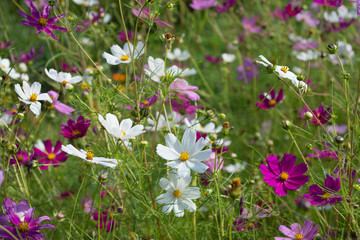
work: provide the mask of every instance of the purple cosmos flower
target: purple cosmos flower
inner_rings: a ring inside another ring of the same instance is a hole
[[[110,19],[106,17],[107,16],[103,13],[105,12],[104,8],[100,8],[98,12],[90,12],[89,16],[88,14],[89,19],[85,20],[84,20],[76,26],[75,30],[79,32],[85,32],[88,27],[89,26],[96,23],[105,22],[109,21]]]
[[[317,119],[316,120],[315,116],[312,117],[311,122],[315,125],[320,125],[318,121],[319,120],[321,124],[326,124],[331,118],[331,105],[329,108],[325,109],[326,108],[322,105],[320,105],[317,110],[312,110],[315,115],[316,115]],[[306,107],[303,111],[303,109],[299,110],[299,111],[301,118],[305,119],[305,114],[306,112],[310,112]]]
[[[177,95],[177,97],[171,99],[171,106],[173,110],[174,111],[182,115],[192,115],[196,113],[196,109],[200,107],[201,107],[201,104],[192,106],[191,103],[192,102],[185,97],[181,95]]]
[[[313,225],[312,221],[309,220],[305,221],[303,227],[301,227],[299,223],[294,223],[290,225],[290,229],[282,224],[279,228],[280,229],[278,230],[288,237],[276,237],[273,239],[278,240],[301,240],[299,239],[306,240],[313,240],[318,231],[317,232],[318,225],[313,226]]]
[[[224,12],[227,11],[236,4],[236,0],[228,0],[224,1],[221,5],[222,6],[216,6],[215,9],[220,12]]]
[[[16,166],[18,161],[19,165],[27,165],[25,164],[33,158],[33,156],[29,152],[18,150],[20,151],[16,153],[14,157],[14,154],[10,160],[10,164],[12,165],[15,164],[16,164]]]
[[[260,202],[249,212],[244,208],[240,205],[240,215],[236,216],[232,227],[239,231],[248,230],[259,230],[260,228],[260,223],[258,222],[251,222],[251,220],[257,220],[266,217],[271,216],[270,210],[261,208],[261,202]]]
[[[0,49],[4,49],[9,48],[12,44],[13,46],[14,41],[8,42],[7,43],[0,41]]]
[[[252,18],[243,17],[242,22],[242,26],[243,24],[244,29],[252,33],[259,33],[263,30],[262,29],[261,27],[256,25],[257,16],[256,18],[256,16]]]
[[[324,182],[326,186],[319,187],[319,186],[315,184],[310,186],[309,189],[309,194],[306,194],[302,196],[309,201],[311,205],[316,205],[323,206],[329,204],[333,205],[341,201],[342,201],[342,197],[338,195],[334,195],[335,192],[339,191],[341,186],[340,183],[340,178],[338,177],[336,178],[328,174]]]
[[[78,69],[77,67],[71,67],[70,65],[63,61],[60,61],[60,66],[62,70],[62,71],[75,73],[79,70]]]
[[[192,101],[197,101],[201,98],[200,97],[197,93],[193,92],[198,90],[198,87],[189,85],[188,84],[186,80],[177,78],[169,85],[169,90],[172,92],[178,93],[186,96],[186,97]]]
[[[109,232],[113,231],[116,225],[115,221],[113,217],[113,211],[109,211],[111,212],[104,210],[106,211],[102,211],[100,214],[100,229],[106,227],[106,231]],[[96,221],[96,223],[98,223],[99,222],[99,216],[98,212],[95,212],[91,218]],[[97,225],[98,228],[98,224],[95,225]],[[112,210],[114,210],[113,208]]]
[[[18,57],[14,56],[16,55],[11,55],[11,58],[13,62],[19,61],[17,62],[22,63],[27,63],[34,60],[35,59],[43,52],[43,46],[40,46],[40,47],[37,53],[35,53],[35,49],[33,48],[30,49],[29,53],[25,53],[21,52],[18,54],[22,56],[21,57],[18,61]]]
[[[274,89],[269,93],[271,94],[266,93],[259,95],[260,102],[256,102],[256,105],[258,108],[267,109],[275,107],[276,105],[284,99],[283,89],[281,88],[279,91],[279,93],[277,95]]]
[[[309,181],[309,177],[303,174],[307,171],[307,167],[305,163],[301,163],[295,166],[296,158],[295,156],[291,154],[285,153],[280,163],[276,155],[270,155],[266,158],[267,166],[261,163],[260,170],[264,176],[263,179],[265,183],[272,187],[275,187],[275,194],[282,196],[286,196],[287,190],[294,191],[298,189],[307,182]]]
[[[45,6],[46,4],[47,6],[47,0],[40,0],[33,2],[33,0],[26,0],[24,1],[27,6],[30,7],[31,7],[31,3],[33,3],[36,8],[40,8]]]
[[[36,27],[37,31],[36,33],[38,34],[43,31],[52,37],[53,39],[58,40],[58,39],[53,33],[51,30],[66,31],[67,31],[67,29],[63,27],[55,26],[57,25],[51,25],[57,22],[59,18],[63,18],[66,14],[63,14],[57,17],[49,18],[49,12],[50,6],[46,5],[43,10],[41,14],[41,15],[32,2],[30,2],[30,5],[32,16],[29,15],[21,11],[17,11],[21,16],[25,17],[28,21],[21,20],[20,24],[21,24],[29,26]]]
[[[79,116],[76,122],[71,119],[68,120],[68,125],[61,125],[60,127],[63,132],[58,134],[62,135],[67,138],[73,139],[80,138],[86,135],[86,134],[91,122],[90,120],[84,120],[86,119],[82,116]]]
[[[53,167],[60,167],[59,163],[61,162],[65,162],[68,158],[65,152],[60,151],[61,149],[62,142],[61,141],[57,141],[56,145],[53,147],[51,140],[46,140],[45,139],[44,144],[45,149],[41,149],[41,150],[35,147],[34,148],[34,157],[40,158],[37,160],[42,164],[47,164],[43,166],[38,167],[42,170],[47,170],[49,166],[47,165],[52,163]]]
[[[315,148],[313,149],[316,154],[311,154],[313,153],[308,154],[307,157],[323,159],[324,158],[338,160],[338,155],[336,151],[331,151],[329,148],[325,147],[323,152]]]
[[[329,125],[325,126],[326,130],[333,134],[338,135],[345,134],[347,131],[347,126],[346,124],[340,125],[335,124],[335,131],[334,133],[334,129],[333,125]]]
[[[220,57],[214,57],[210,55],[208,55],[204,57],[205,60],[213,64],[217,64],[222,62],[222,58]]]
[[[21,239],[31,239],[36,240],[41,239],[45,239],[45,235],[38,231],[41,229],[47,228],[52,229],[56,229],[54,225],[48,224],[38,225],[44,221],[51,221],[51,218],[47,216],[43,216],[37,219],[34,219],[33,214],[35,208],[30,208],[26,200],[24,200],[18,204],[14,203],[9,199],[4,199],[3,207],[6,213],[7,219],[5,219],[3,214],[2,220],[8,220],[6,223],[1,222],[1,225],[11,233],[12,235],[8,233],[2,229],[0,231],[0,238],[13,239],[12,234],[13,235],[17,236]]]
[[[150,19],[150,12],[149,8],[144,8],[143,10],[140,6],[140,8],[131,10],[133,14],[134,15],[139,18],[142,18],[147,20]],[[166,27],[173,27],[168,23],[163,21],[158,18],[155,18],[154,21],[155,22],[161,26]],[[143,3],[140,4],[143,5]],[[141,12],[141,8],[142,10]]]
[[[315,18],[312,18],[312,13],[309,11],[303,11],[299,13],[295,17],[298,22],[303,21],[309,26],[312,27],[316,27],[320,22],[320,20]]]
[[[139,105],[139,109],[140,109],[151,106],[152,105],[157,102],[158,98],[158,93],[155,94],[155,95],[151,97],[146,99],[142,102]],[[135,107],[133,107],[129,105],[124,108],[131,110],[135,109]]]
[[[201,10],[212,7],[214,4],[215,6],[216,0],[192,0],[192,3],[188,5],[192,8],[196,10]]]
[[[337,31],[341,31],[347,28],[353,23],[354,23],[356,19],[352,19],[348,21],[345,20],[340,18],[339,21],[338,25],[337,25],[333,23],[332,23],[328,29],[326,29],[326,32],[330,32],[332,31],[336,32]]]
[[[259,76],[259,72],[256,70],[259,66],[255,64],[254,63],[250,58],[246,57],[244,57],[243,62],[243,66],[238,66],[237,71],[239,72],[238,79],[238,80],[242,80],[247,83],[249,83],[251,79],[256,78]]]
[[[117,36],[117,37],[119,40],[120,41],[123,43],[127,42],[126,34],[125,31],[121,31]],[[127,33],[128,39],[131,43],[132,42],[135,34],[133,31],[128,31]]]
[[[337,7],[338,5],[339,0],[313,0],[313,2],[319,5],[330,6]]]
[[[64,104],[59,101],[58,100],[59,94],[56,92],[52,90],[48,92],[48,93],[50,97],[53,101],[51,107],[52,108],[54,108],[61,113],[68,115],[71,115],[71,111],[72,112],[76,109],[71,108],[71,107]]]

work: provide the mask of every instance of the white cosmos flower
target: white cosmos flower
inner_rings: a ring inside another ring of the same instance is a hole
[[[5,112],[0,113],[0,126],[6,126],[12,122],[13,118],[14,117],[8,114],[4,111]]]
[[[192,212],[196,210],[196,206],[192,199],[196,199],[200,197],[200,191],[198,187],[188,187],[191,182],[191,177],[177,178],[176,173],[171,172],[168,180],[164,178],[161,178],[159,184],[163,189],[167,191],[166,193],[162,194],[156,198],[157,203],[162,204],[166,204],[162,208],[162,213],[168,214],[172,211],[174,211],[176,217],[180,217],[184,216],[184,210],[189,210],[187,211]]]
[[[45,67],[45,72],[47,76],[53,80],[62,84],[65,89],[69,84],[75,84],[80,82],[81,80],[82,82],[82,78],[83,77],[79,76],[72,77],[70,73],[63,72],[59,72],[59,73],[54,69],[47,70]]]
[[[121,63],[129,63],[134,59],[138,58],[140,56],[144,53],[144,45],[142,42],[138,42],[135,51],[133,45],[130,43],[126,43],[125,42],[123,50],[119,45],[114,45],[110,48],[111,54],[104,52],[102,56],[106,59],[107,63],[111,65],[117,65]]]
[[[190,121],[186,118],[185,120],[184,118],[184,122],[187,128],[190,128],[198,132],[205,133],[210,133],[208,134],[214,133],[218,133],[222,130],[222,126],[220,126],[216,128],[216,125],[212,122],[209,123],[204,126],[202,125],[201,124],[199,120],[194,119]]]
[[[241,163],[230,164],[224,167],[225,171],[229,172],[230,173],[238,173],[244,170],[247,165],[245,161],[244,163],[240,164]]]
[[[338,52],[337,53],[341,59],[342,63],[343,64],[347,64],[354,56],[355,55],[351,45],[342,41],[338,41],[336,44],[338,48]],[[334,53],[329,56],[330,61],[334,64],[339,64],[339,61]]]
[[[196,172],[200,173],[204,173],[208,167],[208,166],[201,162],[209,158],[212,151],[209,149],[201,151],[206,144],[205,140],[201,137],[196,143],[196,132],[188,127],[183,136],[181,144],[177,139],[172,133],[167,134],[165,140],[166,146],[159,144],[157,146],[157,154],[164,159],[170,161],[165,164],[173,168],[178,169],[178,177],[186,177],[190,176],[190,169]]]
[[[155,82],[160,82],[161,78],[165,77],[166,74],[178,77],[184,77],[196,74],[197,73],[195,69],[190,69],[188,68],[184,69],[184,70],[174,65],[167,69],[165,74],[165,63],[163,59],[159,58],[154,59],[152,56],[149,56],[148,61],[148,65],[149,69],[144,69],[146,74],[147,75]]]
[[[323,16],[325,20],[331,23],[338,23],[340,19],[344,20],[358,18],[357,13],[355,9],[353,9],[349,11],[347,7],[343,5],[339,7],[338,6],[337,11],[331,11],[330,13],[326,12],[325,11]]]
[[[123,140],[127,140],[131,138],[135,137],[145,132],[144,130],[143,132],[144,126],[142,125],[136,125],[132,127],[133,123],[131,119],[125,119],[121,121],[121,123],[120,124],[116,116],[110,113],[106,113],[106,119],[105,119],[99,114],[98,116],[99,120],[104,128],[106,129],[109,134],[115,137]]]
[[[99,4],[99,0],[73,0],[73,2],[79,5],[92,6],[97,5]]]
[[[118,161],[115,159],[111,159],[100,157],[94,157],[94,154],[91,152],[90,151],[86,152],[85,150],[81,149],[80,150],[76,149],[73,145],[69,144],[67,145],[62,145],[61,150],[69,154],[80,158],[88,162],[94,163],[102,165],[106,167],[114,168],[118,165]]]
[[[308,87],[306,83],[297,79],[297,75],[295,73],[291,72],[287,66],[283,66],[275,65],[275,72],[279,75],[280,78],[290,80],[293,85],[298,88],[301,92],[305,93],[307,91],[307,87]],[[274,65],[269,61],[262,55],[259,56],[260,60],[261,61],[255,61],[258,63],[266,67],[273,67]]]
[[[235,60],[235,56],[234,54],[224,53],[221,55],[224,62],[226,63],[230,63],[234,61]]]
[[[174,52],[168,52],[166,56],[168,59],[173,60],[184,61],[190,58],[190,55],[186,50],[182,51],[178,48],[176,48],[172,51]]]
[[[303,61],[308,61],[317,59],[319,56],[319,52],[310,49],[306,51],[293,51],[292,54],[295,55],[298,60]]]
[[[13,79],[18,79],[20,76],[20,74],[16,72],[14,68],[12,69],[10,66],[10,60],[5,58],[3,59],[0,58],[0,69]]]
[[[23,87],[22,87],[18,84],[15,85],[15,90],[16,92],[19,96],[19,100],[25,103],[26,104],[30,105],[30,109],[35,115],[37,117],[40,115],[41,111],[41,103],[38,101],[47,101],[51,103],[52,103],[52,99],[50,97],[47,93],[40,93],[41,88],[41,84],[37,82],[34,82],[31,86],[25,81],[23,81]]]
[[[159,116],[159,112],[157,111],[155,115],[155,122],[153,119],[149,118],[147,118],[147,123],[151,126],[145,126],[145,130],[154,132],[155,130],[157,118],[159,117],[157,127],[157,131],[168,130],[170,125],[170,128],[174,127],[174,123],[176,128],[181,119],[181,115],[180,115],[175,112],[173,112],[173,116],[170,115],[172,114],[168,114],[168,120],[167,122],[165,116],[161,114],[160,117]]]

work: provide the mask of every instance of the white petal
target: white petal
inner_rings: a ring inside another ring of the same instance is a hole
[[[28,99],[28,97],[26,96],[21,88],[22,87],[18,84],[16,84],[15,87],[15,91],[19,96],[20,98],[24,99]]]
[[[179,159],[180,156],[175,150],[168,147],[164,146],[160,144],[158,144],[156,150],[157,154],[164,159],[169,160],[174,160]]]
[[[195,155],[190,156],[189,160],[194,161],[204,161],[210,157],[212,150],[210,149],[206,149],[208,150],[201,151],[199,152]]]
[[[41,93],[43,94],[39,94],[37,97],[37,100],[47,101],[51,103],[53,102],[49,95],[46,93]]]
[[[113,45],[110,49],[111,53],[116,57],[119,59],[121,59],[122,56],[127,54],[121,49],[122,48],[118,45]]]
[[[200,162],[194,162],[193,161],[194,165],[191,169],[196,172],[200,173],[204,173],[209,167],[206,165]]]
[[[69,82],[70,83],[75,84],[82,81],[82,77],[80,76],[74,76],[76,77],[72,77]]]
[[[194,145],[196,140],[196,133],[193,129],[187,128],[189,129],[186,129],[185,133],[184,133],[181,145],[182,145],[182,151],[185,152],[190,152]]]
[[[180,178],[189,177],[191,172],[190,170],[185,163],[181,163],[180,165],[179,163],[178,171],[178,175]],[[205,163],[204,165],[206,166]]]
[[[191,199],[195,199],[200,198],[201,193],[198,187],[191,187],[187,188],[183,193],[182,191],[182,196],[185,198]]]
[[[36,101],[37,102],[32,102],[30,105],[30,109],[35,115],[37,117],[40,115],[41,111],[41,103]]]
[[[40,94],[41,88],[41,84],[38,82],[34,82],[31,86],[30,91],[32,92],[30,93]]]
[[[120,125],[120,129],[125,132],[129,129],[131,128],[132,124],[132,120],[128,118],[129,119],[125,119],[121,121]]]
[[[176,152],[180,154],[182,149],[181,150],[181,146],[177,138],[172,133],[168,133],[165,138],[166,145],[170,148],[171,148],[176,151]]]
[[[112,65],[116,65],[120,64],[120,59],[106,52],[104,52],[102,56],[104,57],[102,58],[105,58],[108,64]]]

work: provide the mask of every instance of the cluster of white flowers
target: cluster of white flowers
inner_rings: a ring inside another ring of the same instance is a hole
[[[331,11],[330,13],[326,12],[324,12],[323,16],[325,20],[331,23],[337,23],[341,20],[353,19],[357,18],[357,12],[355,9],[349,10],[346,6],[342,5],[343,6],[338,7],[336,11]]]

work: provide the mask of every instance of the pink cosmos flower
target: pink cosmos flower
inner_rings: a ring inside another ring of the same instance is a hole
[[[43,10],[41,14],[41,16],[39,12],[34,5],[33,2],[30,2],[31,14],[33,15],[31,16],[21,11],[17,11],[21,16],[25,17],[28,21],[21,20],[20,24],[21,24],[29,26],[36,27],[37,31],[36,33],[38,34],[43,31],[52,37],[53,39],[58,40],[58,39],[53,33],[51,30],[65,31],[66,33],[67,29],[66,28],[57,26],[55,25],[51,25],[57,22],[59,18],[63,18],[66,14],[63,14],[57,17],[49,18],[49,12],[50,6],[46,5]]]
[[[169,89],[172,92],[178,93],[184,95],[189,99],[192,101],[197,101],[201,98],[200,97],[197,93],[193,92],[198,90],[198,87],[189,85],[188,84],[186,80],[177,78],[170,84]]]
[[[214,6],[217,0],[192,0],[192,3],[188,5],[192,8],[196,10],[201,10],[212,7],[213,6]]]
[[[256,106],[262,109],[267,109],[275,107],[276,105],[284,99],[283,89],[281,88],[279,91],[279,93],[277,95],[274,89],[269,93],[271,94],[266,93],[262,94],[259,96],[260,102],[256,102]]]
[[[117,36],[117,37],[119,40],[120,41],[123,43],[127,42],[127,40],[125,31],[121,31]],[[127,34],[128,40],[131,42],[133,42],[133,37],[134,39],[135,33],[132,31],[128,31]]]
[[[52,90],[48,92],[48,93],[51,99],[53,100],[52,105],[55,109],[61,113],[68,115],[71,115],[71,111],[72,112],[76,109],[71,108],[71,107],[64,104],[59,101],[58,100],[59,94],[56,92]]]
[[[313,240],[318,231],[317,232],[318,225],[313,226],[313,225],[312,221],[309,220],[305,221],[303,227],[301,227],[299,223],[294,223],[290,225],[290,229],[282,224],[279,228],[280,229],[278,230],[288,237],[276,237],[273,239],[278,240],[300,240],[298,239],[307,240]]]
[[[309,181],[309,177],[303,174],[307,171],[307,167],[305,163],[301,163],[295,166],[296,158],[295,156],[291,154],[285,153],[283,157],[281,163],[275,155],[270,155],[266,158],[267,166],[261,163],[260,170],[264,176],[263,179],[265,183],[272,187],[275,187],[275,194],[282,196],[286,196],[287,190],[294,191],[298,189],[307,182]]]
[[[70,119],[67,121],[68,125],[61,125],[60,127],[63,132],[58,134],[62,135],[67,138],[73,139],[80,138],[86,135],[87,132],[91,122],[90,120],[85,120],[85,118],[83,116],[79,116],[76,122],[74,120]]]
[[[150,12],[149,8],[144,8],[141,12],[142,7],[139,7],[141,8],[131,10],[133,14],[134,15],[139,18],[142,18],[148,20],[150,19]],[[161,26],[166,27],[173,27],[170,24],[155,17],[153,20],[158,24]],[[140,4],[143,5],[143,3]]]
[[[221,6],[216,6],[215,9],[220,12],[223,13],[221,12],[225,12],[227,11],[236,4],[236,0],[227,0],[223,2],[222,2]]]
[[[42,170],[47,170],[49,166],[47,165],[52,164],[54,168],[55,167],[60,167],[59,163],[61,162],[65,162],[68,158],[65,152],[60,151],[61,149],[62,143],[61,141],[57,141],[56,145],[53,147],[51,140],[46,140],[45,139],[44,144],[45,149],[39,149],[35,147],[34,148],[34,157],[40,158],[37,160],[42,164],[47,164],[43,166],[38,167]]]
[[[320,22],[320,20],[312,17],[312,13],[309,11],[303,11],[299,13],[295,17],[298,22],[303,21],[309,26],[312,27],[316,27]]]
[[[60,66],[62,70],[62,71],[66,72],[70,72],[75,73],[79,70],[78,69],[77,67],[72,67],[67,63],[63,61],[60,61]]]
[[[256,16],[252,18],[243,17],[242,22],[242,26],[243,24],[244,29],[252,33],[260,33],[262,30],[262,28],[256,24],[257,17]]]
[[[24,165],[33,158],[33,155],[31,153],[24,151],[19,150],[15,155],[14,157],[14,154],[10,160],[10,164],[13,165],[14,163],[16,166],[18,161],[19,165]]]
[[[171,106],[173,110],[174,111],[182,115],[192,115],[196,113],[196,109],[202,106],[200,104],[196,105],[190,105],[192,104],[190,100],[188,100],[185,96],[181,95],[177,95],[177,97],[171,99]]]
[[[338,6],[338,4],[339,0],[314,0],[313,2],[319,5],[329,6],[333,6],[334,7]]]
[[[12,54],[11,56],[11,60],[14,62],[18,61],[20,63],[27,63],[34,60],[35,59],[43,52],[43,46],[40,46],[40,47],[37,53],[35,53],[35,48],[31,48],[29,52],[30,53],[26,53],[20,52],[19,55],[23,54],[19,60],[17,59],[19,58]]]
[[[315,125],[320,125],[318,121],[319,120],[321,124],[326,124],[331,118],[331,107],[330,107],[326,109],[325,108],[323,105],[321,105],[316,109],[312,110],[315,115],[316,115],[317,119],[316,120],[315,116],[312,117],[311,122]],[[299,111],[301,118],[305,119],[305,113],[309,111],[307,108],[299,110]]]
[[[151,106],[152,105],[156,103],[158,99],[158,93],[154,93],[156,94],[151,97],[146,99],[140,103],[139,104],[139,109],[140,109]],[[131,110],[135,109],[135,107],[134,107],[129,105],[124,108]]]
[[[316,153],[314,154],[311,153],[307,155],[307,157],[323,159],[324,158],[338,160],[338,155],[336,151],[331,151],[329,148],[325,147],[323,151],[321,151],[315,148],[312,150]]]
[[[309,189],[309,194],[306,194],[302,196],[309,201],[311,205],[316,205],[323,206],[329,204],[333,205],[341,201],[342,201],[342,197],[338,195],[334,195],[334,193],[339,191],[341,187],[340,182],[340,178],[338,177],[336,178],[328,174],[324,182],[326,186],[319,187],[319,186],[315,184],[310,186]]]

